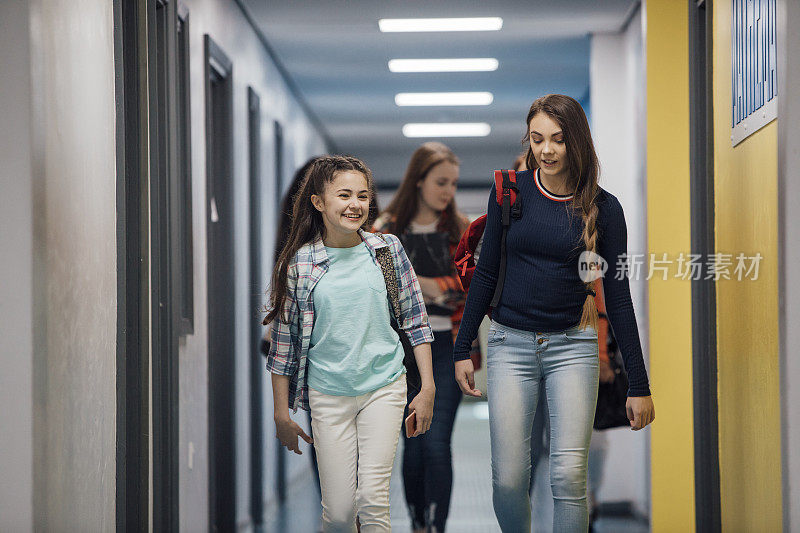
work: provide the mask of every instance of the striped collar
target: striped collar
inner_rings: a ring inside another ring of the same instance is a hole
[[[389,245],[376,234],[359,229],[358,233],[373,257],[375,256],[375,250]],[[311,262],[318,265],[327,261],[328,257],[322,238],[318,237],[316,240],[306,245],[310,247]]]
[[[549,199],[554,201],[565,202],[570,200],[574,197],[572,194],[566,195],[559,195],[552,193],[546,189],[541,181],[540,174],[540,169],[538,168],[534,171],[535,175],[535,182],[538,189],[542,195]]]

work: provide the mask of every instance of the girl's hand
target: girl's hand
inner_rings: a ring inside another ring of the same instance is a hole
[[[644,397],[628,397],[626,404],[627,415],[631,425],[631,430],[638,431],[654,421],[655,417],[654,406],[651,395]]]
[[[415,397],[408,407],[409,412],[416,412],[416,428],[414,434],[410,436],[414,437],[423,434],[429,430],[432,421],[435,392],[435,388],[427,388],[423,386],[421,390]]]
[[[599,363],[599,379],[600,383],[613,383],[615,379],[616,375],[612,367],[611,366],[610,362],[601,360]]]
[[[303,429],[290,418],[287,411],[287,414],[275,417],[276,435],[282,445],[299,455],[303,455],[299,447],[298,436],[310,444],[313,444],[313,439],[304,432]]]
[[[423,298],[426,303],[433,302],[442,297],[443,292],[435,278],[431,277],[419,276],[418,274],[417,278],[423,295]]]
[[[471,359],[465,359],[460,361],[455,361],[455,378],[460,388],[464,394],[471,396],[478,397],[482,397],[481,390],[475,389],[474,376],[474,367]]]

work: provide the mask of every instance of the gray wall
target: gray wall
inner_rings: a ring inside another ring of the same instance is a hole
[[[1,3],[0,38],[4,74],[0,83],[0,114],[4,121],[0,131],[3,191],[0,209],[2,256],[2,290],[0,308],[2,359],[2,457],[3,487],[0,496],[0,530],[112,531],[115,525],[116,299],[116,220],[114,70],[111,3],[96,0],[32,0]]]
[[[116,421],[116,170],[113,25],[111,3],[98,0],[34,0],[33,21],[34,169],[35,188],[34,211],[42,231],[35,234],[35,283],[45,295],[34,315],[38,335],[43,335],[42,350],[37,349],[34,356],[35,400],[35,497],[36,529],[111,531],[115,528]]]
[[[0,466],[3,479],[15,481],[0,483],[0,530],[20,532],[32,530],[33,504],[33,431],[32,425],[33,397],[33,328],[32,283],[33,239],[31,150],[30,114],[31,110],[29,5],[24,0],[0,2],[0,63],[3,73],[0,77],[0,133],[0,230],[0,360],[3,370],[0,374]]]
[[[800,3],[793,0],[778,0],[778,138],[779,266],[779,292],[780,298],[779,323],[781,396],[784,532],[800,532],[800,361],[796,349],[800,342],[800,288],[796,275],[800,261],[800,169],[800,141],[798,129],[800,122],[800,62],[796,61],[800,54],[800,35],[796,30],[800,25]]]
[[[203,80],[203,35],[209,34],[233,63],[234,183],[235,231],[236,318],[237,324],[235,354],[232,361],[236,368],[237,488],[238,494],[237,520],[242,527],[250,523],[249,498],[250,471],[249,448],[250,431],[249,412],[249,323],[260,318],[259,313],[250,307],[249,298],[252,291],[265,292],[267,279],[261,287],[250,288],[249,281],[248,221],[246,214],[249,202],[248,189],[247,87],[251,85],[261,98],[262,122],[262,187],[264,272],[271,272],[275,227],[275,155],[273,121],[278,120],[284,128],[284,179],[289,181],[297,166],[308,157],[326,152],[324,142],[310,122],[235,2],[216,0],[191,0],[185,2],[189,10],[190,42],[193,202],[195,333],[180,343],[180,518],[182,531],[198,531],[207,529],[208,503],[207,332],[207,276],[205,192],[205,112]],[[264,369],[265,429],[264,454],[267,473],[265,484],[267,504],[274,502],[276,450],[270,378]],[[311,473],[308,455],[286,454],[288,482]],[[189,444],[194,448],[193,465],[189,468]],[[305,426],[305,417],[298,413],[296,420]]]

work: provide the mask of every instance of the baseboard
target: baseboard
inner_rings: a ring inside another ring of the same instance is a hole
[[[598,516],[608,517],[631,518],[637,521],[645,524],[649,524],[649,517],[638,510],[632,501],[624,501],[600,502],[596,505],[596,511]]]

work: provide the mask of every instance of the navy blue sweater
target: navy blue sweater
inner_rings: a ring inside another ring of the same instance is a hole
[[[579,324],[587,293],[585,285],[579,276],[578,259],[585,247],[582,240],[583,222],[580,214],[567,212],[572,203],[567,197],[555,195],[545,189],[533,171],[517,172],[517,183],[522,201],[522,218],[512,219],[507,238],[507,258],[506,277],[500,301],[492,316],[499,323],[525,331],[542,332],[563,331]],[[622,207],[616,197],[601,188],[598,200],[598,253],[609,265],[603,281],[606,311],[621,351],[629,379],[629,396],[650,396],[650,391],[627,276],[616,280],[617,258],[627,252],[627,230]],[[470,347],[491,301],[498,276],[502,228],[500,207],[497,203],[493,185],[489,201],[487,222],[478,263],[470,285],[465,308],[454,348],[454,360],[469,359]]]

